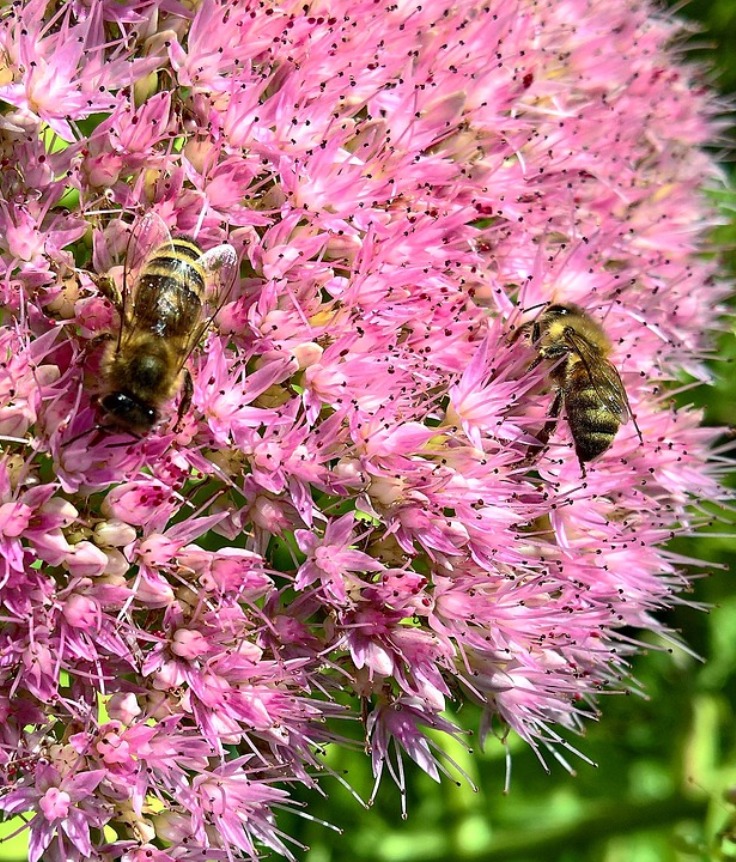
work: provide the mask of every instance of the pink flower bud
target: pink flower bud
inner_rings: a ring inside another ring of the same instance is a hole
[[[64,617],[71,627],[78,628],[93,629],[98,626],[101,618],[101,612],[98,603],[90,597],[77,594],[72,594],[64,603],[62,608]]]
[[[205,137],[201,138],[193,137],[188,140],[183,152],[185,156],[197,173],[204,174],[217,157],[218,151],[213,145],[210,139]]]
[[[11,255],[19,260],[30,261],[43,253],[44,247],[43,235],[38,231],[35,220],[25,209],[18,207],[14,209],[14,221],[6,223],[5,240]]]
[[[315,342],[309,341],[292,348],[292,353],[298,364],[299,369],[303,369],[318,363],[324,352],[322,347]]]
[[[61,529],[55,529],[47,532],[34,532],[32,539],[34,549],[38,558],[52,565],[59,565],[73,553],[72,547],[68,542]]]
[[[108,561],[106,554],[89,541],[81,541],[71,547],[71,552],[67,557],[65,561],[70,573],[76,577],[93,577],[101,574],[105,571]]]
[[[135,694],[128,692],[118,692],[110,697],[106,704],[107,712],[111,719],[118,721],[124,725],[130,725],[142,712]]]
[[[175,632],[170,648],[172,653],[188,660],[192,660],[206,654],[209,650],[209,645],[207,641],[200,632],[184,629],[180,629]]]
[[[0,504],[0,533],[8,537],[15,537],[20,535],[27,529],[32,511],[27,505],[19,502],[13,502]]]
[[[85,159],[85,170],[90,186],[98,188],[107,188],[114,185],[118,180],[123,163],[123,159],[119,155],[112,153],[103,153],[96,156]]]
[[[60,790],[57,788],[53,787],[48,789],[38,803],[40,809],[46,819],[50,821],[66,819],[71,805],[71,796],[65,791]]]
[[[260,495],[255,502],[252,513],[254,522],[261,527],[270,533],[277,535],[289,526],[291,522],[282,505],[281,505],[274,500]]]
[[[118,520],[106,520],[98,523],[94,528],[93,539],[96,544],[101,547],[122,547],[131,543],[136,539],[137,534],[135,528],[125,522]]]
[[[103,503],[102,508],[103,512],[117,519],[136,526],[146,525],[150,526],[168,520],[168,515],[174,508],[175,501],[167,487],[153,480],[147,481],[126,482],[110,491]]]
[[[136,583],[136,599],[146,606],[153,607],[163,607],[172,603],[174,599],[174,591],[172,587],[164,577],[148,569],[141,571]]]
[[[78,510],[68,501],[60,497],[53,497],[41,506],[41,512],[51,520],[54,526],[65,528],[69,526],[78,518],[79,514]]]
[[[186,840],[191,834],[191,821],[190,817],[170,812],[166,812],[154,816],[153,821],[157,836],[164,841],[177,845]]]
[[[130,568],[130,563],[122,552],[115,548],[106,548],[105,553],[107,561],[104,572],[105,576],[121,577],[126,575]]]
[[[114,311],[109,301],[101,296],[81,298],[74,306],[75,317],[80,327],[81,333],[88,338],[93,338],[101,333],[114,331],[115,322]]]
[[[140,543],[137,550],[137,556],[140,561],[148,566],[155,567],[162,562],[170,560],[177,554],[180,544],[161,534],[153,533]]]

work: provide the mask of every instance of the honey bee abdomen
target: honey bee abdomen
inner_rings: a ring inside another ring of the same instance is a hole
[[[607,450],[611,446],[621,423],[621,416],[610,409],[593,386],[587,385],[579,389],[567,388],[565,394],[565,408],[568,422],[574,442],[577,456],[581,462],[590,461]]]
[[[195,255],[199,250],[194,247],[177,240],[173,242],[172,246],[165,246],[154,254],[145,265],[140,273],[140,277],[154,276],[159,275],[175,279],[199,295],[203,293],[205,286],[205,274]]]
[[[187,282],[176,275],[155,273],[146,271],[139,280],[135,300],[134,318],[136,322],[136,328],[150,331],[164,338],[188,335],[199,319],[201,308],[201,301],[198,293],[190,289]]]
[[[590,461],[602,454],[609,449],[612,444],[615,437],[615,432],[584,432],[580,430],[576,436],[574,435],[575,452],[580,462],[586,462]]]

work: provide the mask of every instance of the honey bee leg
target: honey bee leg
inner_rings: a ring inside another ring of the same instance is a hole
[[[532,371],[546,358],[541,355],[537,355],[537,356],[530,364],[526,370],[527,374]]]
[[[193,381],[187,368],[183,369],[183,379],[182,392],[177,413],[177,420],[173,430],[175,434],[180,430],[183,417],[188,411],[191,405],[193,394]]]
[[[534,463],[539,457],[546,447],[551,436],[554,432],[557,426],[562,407],[563,399],[563,394],[561,390],[558,390],[552,404],[548,415],[549,417],[542,429],[534,435],[540,443],[537,445],[531,445],[527,455],[522,462],[522,466],[528,466]]]
[[[632,414],[632,421],[634,425],[639,441],[642,446],[644,442],[642,434],[640,429],[636,421],[636,417]]]
[[[81,432],[68,440],[66,440],[62,443],[60,448],[63,449],[79,440],[87,435],[95,434],[93,438],[90,442],[88,448],[97,445],[104,437],[107,431],[106,427],[95,423],[92,427]]]
[[[86,361],[88,355],[100,347],[100,345],[115,338],[114,334],[107,332],[96,335],[88,340],[81,349],[80,356],[82,362]]]
[[[552,347],[539,350],[535,359],[531,362],[526,371],[527,374],[533,370],[544,361],[552,361],[559,362],[564,357],[568,355],[569,351],[566,347],[561,348],[557,347]]]
[[[549,418],[541,430],[535,435],[541,444],[540,448],[544,448],[548,443],[551,436],[554,432],[557,426],[562,407],[563,399],[562,391],[558,390],[555,397],[548,414]]]
[[[87,341],[85,347],[94,348],[107,341],[113,340],[115,337],[113,333],[108,332],[104,332],[92,337],[92,338]]]
[[[113,280],[105,275],[96,279],[96,285],[100,293],[113,304],[118,313],[122,313],[123,304],[121,296]]]

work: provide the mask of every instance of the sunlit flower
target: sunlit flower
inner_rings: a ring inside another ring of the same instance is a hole
[[[624,687],[634,640],[623,627],[663,631],[655,613],[670,606],[688,581],[664,543],[696,526],[690,503],[722,494],[707,456],[715,434],[698,427],[698,412],[669,405],[669,384],[681,370],[705,379],[701,361],[724,291],[698,250],[713,215],[699,189],[719,174],[701,147],[717,129],[710,97],[668,49],[679,28],[641,3],[602,0],[372,3],[147,0],[142,2],[20,0],[5,7],[0,22],[0,250],[5,274],[0,291],[0,810],[26,816],[31,860],[165,862],[258,857],[266,849],[294,858],[277,819],[295,783],[314,788],[324,745],[344,743],[337,718],[361,720],[377,786],[387,772],[405,793],[407,756],[435,779],[451,768],[438,739],[461,734],[448,713],[465,698],[481,706],[483,738],[493,722],[542,750],[580,730],[599,690]],[[142,437],[98,425],[102,342],[119,328],[113,288],[134,288],[137,228],[149,213],[207,250],[226,241],[237,251],[241,268],[232,285],[210,285],[208,328],[186,361],[193,380],[191,407],[177,424],[177,399],[161,406],[162,420]],[[638,424],[624,423],[610,448],[581,472],[564,415],[544,448],[537,445],[554,395],[527,339],[514,337],[549,301],[579,304],[604,325]]]

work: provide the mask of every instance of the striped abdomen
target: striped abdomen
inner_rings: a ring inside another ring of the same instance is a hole
[[[161,245],[153,252],[143,266],[136,280],[133,316],[137,330],[147,330],[164,338],[188,336],[199,321],[205,289],[205,274],[199,260],[202,256],[202,250],[191,240],[179,237]]]
[[[613,410],[591,383],[588,373],[580,362],[576,362],[568,371],[563,389],[565,409],[577,456],[581,462],[587,462],[602,454],[611,446],[621,424],[623,416],[621,412]]]

